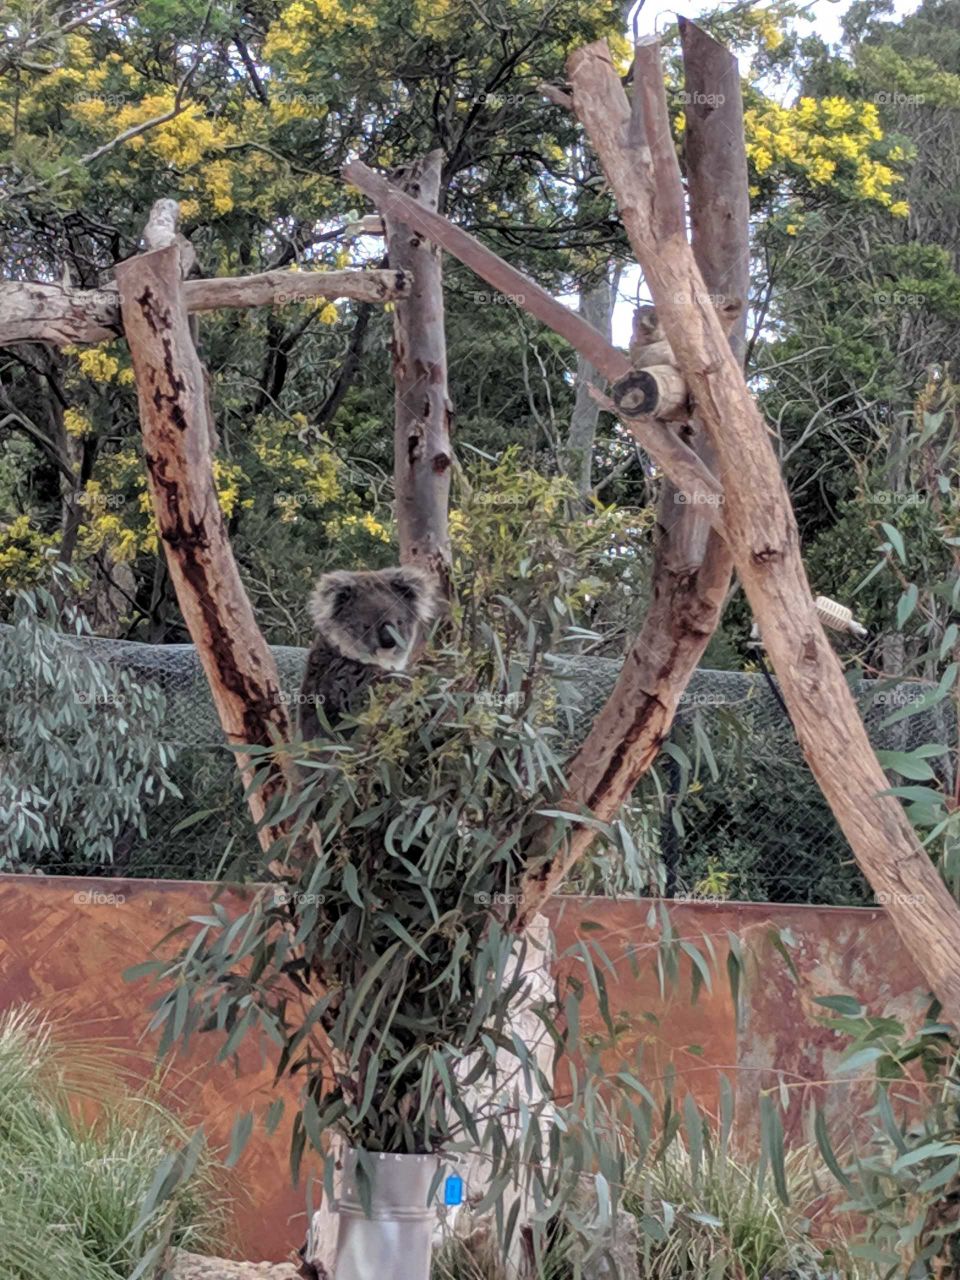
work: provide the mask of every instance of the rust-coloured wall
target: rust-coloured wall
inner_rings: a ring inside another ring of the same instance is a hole
[[[856,1083],[825,1086],[843,1046],[815,1022],[814,996],[842,991],[858,996],[875,1010],[916,1018],[925,1006],[923,985],[882,910],[687,902],[669,905],[674,933],[706,951],[708,938],[718,954],[712,991],[701,991],[697,1005],[690,1005],[690,961],[683,960],[684,982],[661,997],[654,965],[658,930],[648,924],[651,902],[569,898],[557,901],[551,910],[561,952],[572,944],[585,920],[602,926],[596,934],[616,966],[617,981],[609,981],[611,1009],[625,1022],[619,1055],[644,1048],[644,1079],[652,1085],[673,1062],[682,1087],[712,1111],[716,1105],[720,1072],[725,1072],[737,1090],[739,1119],[749,1127],[760,1088],[781,1079],[791,1088],[790,1128],[797,1128],[804,1098],[811,1089],[824,1090],[837,1123],[855,1113]],[[0,876],[0,1009],[26,1001],[55,1017],[70,1034],[136,1050],[130,1062],[144,1078],[153,1070],[153,1044],[144,1037],[150,994],[146,984],[125,984],[123,970],[146,959],[169,929],[206,908],[213,888],[199,883]],[[239,1208],[234,1253],[254,1259],[282,1259],[302,1241],[306,1219],[303,1194],[289,1186],[286,1130],[282,1127],[270,1142],[255,1133],[237,1168],[237,1185],[250,1203]],[[188,1056],[177,1059],[172,1080],[178,1106],[192,1123],[203,1122],[215,1142],[225,1142],[237,1111],[263,1107],[270,1096],[271,1067],[248,1048],[239,1078],[227,1066],[214,1064],[215,1043],[201,1036]],[[738,934],[749,956],[738,1027],[724,970],[728,931]],[[770,943],[770,931],[787,929],[795,943],[790,953],[802,980],[798,988]],[[635,977],[626,955],[631,946],[642,967]]]

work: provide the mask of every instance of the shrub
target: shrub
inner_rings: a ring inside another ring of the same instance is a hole
[[[160,689],[140,686],[128,671],[105,666],[57,628],[57,604],[45,589],[19,593],[14,604],[13,626],[4,633],[0,680],[0,870],[65,869],[83,871],[111,866],[117,842],[133,833],[144,835],[146,813],[169,793],[178,794],[167,772],[171,755],[159,739],[165,711]],[[76,637],[88,634],[81,615],[74,620]]]
[[[197,1135],[188,1143],[188,1161],[178,1154],[190,1134],[150,1093],[134,1094],[104,1070],[103,1047],[57,1042],[47,1021],[23,1009],[0,1016],[0,1275],[9,1280],[127,1280],[142,1264],[146,1272],[167,1244],[206,1248],[216,1240],[222,1205],[215,1193],[212,1166]],[[150,1194],[166,1170],[175,1168],[184,1173],[175,1192],[156,1209],[149,1208]]]

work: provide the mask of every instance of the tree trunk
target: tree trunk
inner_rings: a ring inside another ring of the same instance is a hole
[[[651,453],[667,472],[658,508],[658,540],[652,575],[652,599],[641,628],[628,653],[617,682],[568,769],[568,791],[560,806],[576,812],[587,810],[603,821],[612,819],[656,758],[668,735],[683,692],[720,620],[732,573],[732,558],[722,534],[723,496],[688,474],[685,458],[677,465],[682,447],[712,474],[716,461],[712,444],[697,415],[686,425],[670,453]],[[698,104],[715,84],[724,90],[711,96],[712,112],[687,108],[688,173],[694,253],[714,305],[735,315],[727,338],[738,362],[743,360],[749,278],[749,196],[738,63],[729,51],[688,23],[683,48],[687,100]],[[561,850],[531,864],[524,881],[521,910],[514,924],[520,928],[559,885],[596,838],[594,829],[581,825]],[[683,194],[678,177],[660,191],[660,215],[676,228],[684,226]],[[631,140],[638,148],[646,145],[646,125],[636,111],[630,122]],[[713,146],[715,132],[726,145]],[[636,434],[635,422],[624,423]]]
[[[170,573],[183,616],[202,663],[228,743],[240,746],[269,746],[287,739],[289,728],[274,660],[257,626],[232,550],[214,484],[203,370],[191,338],[181,278],[180,250],[174,241],[165,246],[127,260],[116,268],[124,323],[136,377],[144,451],[153,508]],[[260,823],[270,797],[283,783],[279,776],[251,792],[250,805],[255,821]],[[261,846],[267,850],[281,832],[270,825],[259,828]],[[248,756],[238,759],[247,786],[254,771]]]
[[[441,251],[420,229],[415,219],[404,221],[384,210],[388,259],[392,270],[404,276],[412,275],[414,283],[408,297],[395,305],[393,338],[393,371],[395,383],[394,475],[397,526],[401,563],[425,566],[438,577],[447,596],[451,594],[448,512],[452,461],[452,406],[448,395]],[[437,149],[415,163],[404,177],[404,189],[424,208],[436,211],[439,199],[442,153]]]
[[[575,401],[563,457],[564,468],[583,498],[591,493],[593,451],[600,407],[590,392],[591,387],[602,388],[606,381],[586,357],[578,353]],[[580,294],[579,314],[600,333],[608,344],[612,342],[612,316],[616,289],[611,281],[615,270],[608,264],[604,277],[594,285],[587,287]]]
[[[777,674],[804,753],[869,883],[884,899],[894,927],[953,1022],[960,1023],[960,911],[919,841],[897,798],[887,795],[888,782],[874,754],[839,663],[824,634],[804,572],[791,504],[763,421],[749,393],[682,229],[663,222],[663,193],[678,180],[658,47],[651,42],[637,45],[634,90],[642,106],[650,146],[640,150],[624,145],[632,115],[605,42],[578,49],[568,62],[575,109],[594,145],[655,301],[659,319],[687,381],[698,414],[710,436],[725,490],[725,523],[730,549]]]

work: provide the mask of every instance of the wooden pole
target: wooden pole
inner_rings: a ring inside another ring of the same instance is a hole
[[[441,252],[417,226],[384,211],[388,260],[392,271],[414,280],[413,288],[394,310],[393,347],[393,371],[395,384],[394,475],[397,526],[401,563],[424,566],[436,575],[447,598],[452,593],[448,509],[453,455],[451,437],[453,414],[448,392]],[[442,152],[437,149],[414,164],[404,178],[404,190],[424,209],[436,211],[439,200]]]
[[[791,504],[763,422],[724,334],[706,284],[683,234],[658,235],[657,200],[675,165],[658,46],[652,42],[638,46],[634,73],[650,141],[648,152],[639,154],[628,145],[631,111],[605,41],[578,50],[567,63],[575,111],[583,124],[617,200],[629,239],[651,290],[660,321],[716,453],[718,473],[724,486],[726,534],[738,571],[771,658],[804,753],[869,883],[885,902],[893,925],[951,1020],[960,1025],[960,910],[918,839],[873,752],[855,702],[817,616],[803,566]]]
[[[191,338],[181,276],[180,251],[174,239],[148,224],[147,242],[161,246],[119,264],[117,274],[124,326],[135,371],[149,489],[162,545],[183,616],[205,672],[227,741],[238,746],[270,746],[287,740],[289,727],[274,659],[259,630],[233,554],[214,483],[203,370]],[[277,774],[249,793],[249,801],[254,820],[260,824],[269,800],[284,784]],[[260,845],[267,851],[283,832],[269,825],[260,825]],[[238,762],[246,785],[252,781],[253,768],[248,757],[240,755]]]

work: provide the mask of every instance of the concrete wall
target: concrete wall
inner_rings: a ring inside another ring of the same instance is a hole
[[[614,1059],[642,1052],[642,1077],[652,1088],[672,1063],[682,1092],[689,1090],[703,1107],[715,1111],[721,1072],[727,1075],[736,1090],[739,1122],[747,1133],[755,1121],[759,1090],[783,1080],[791,1095],[788,1130],[797,1134],[805,1101],[813,1092],[825,1098],[836,1124],[852,1123],[865,1086],[845,1079],[829,1083],[843,1043],[815,1022],[822,1012],[811,1002],[815,996],[843,992],[859,997],[873,1009],[916,1021],[927,1004],[922,982],[882,910],[689,902],[669,904],[674,935],[715,956],[712,990],[702,990],[695,1006],[690,1001],[691,961],[683,957],[680,985],[661,994],[655,963],[660,930],[650,902],[570,897],[558,900],[550,910],[561,953],[575,943],[584,923],[601,926],[582,936],[599,938],[616,969],[616,980],[608,980],[611,1007],[621,1029]],[[154,1042],[144,1034],[151,994],[147,983],[127,984],[123,970],[153,955],[167,931],[206,909],[213,888],[200,883],[0,876],[0,1009],[27,1002],[52,1016],[66,1036],[98,1039],[127,1053],[131,1075],[145,1079],[155,1071]],[[234,1254],[254,1259],[283,1259],[303,1241],[306,1219],[304,1192],[290,1187],[287,1164],[288,1130],[283,1124],[270,1141],[255,1132],[237,1168],[234,1189],[239,1197]],[[167,1081],[173,1102],[191,1123],[203,1122],[214,1143],[225,1143],[238,1110],[265,1109],[272,1095],[270,1062],[246,1045],[240,1075],[214,1062],[215,1039],[200,1037],[186,1056],[177,1057]],[[739,1020],[735,1016],[725,971],[728,930],[741,938],[747,957]],[[801,983],[796,984],[770,940],[784,930]],[[227,909],[243,900],[238,893],[220,896]],[[628,955],[631,949],[641,968],[635,975]]]

